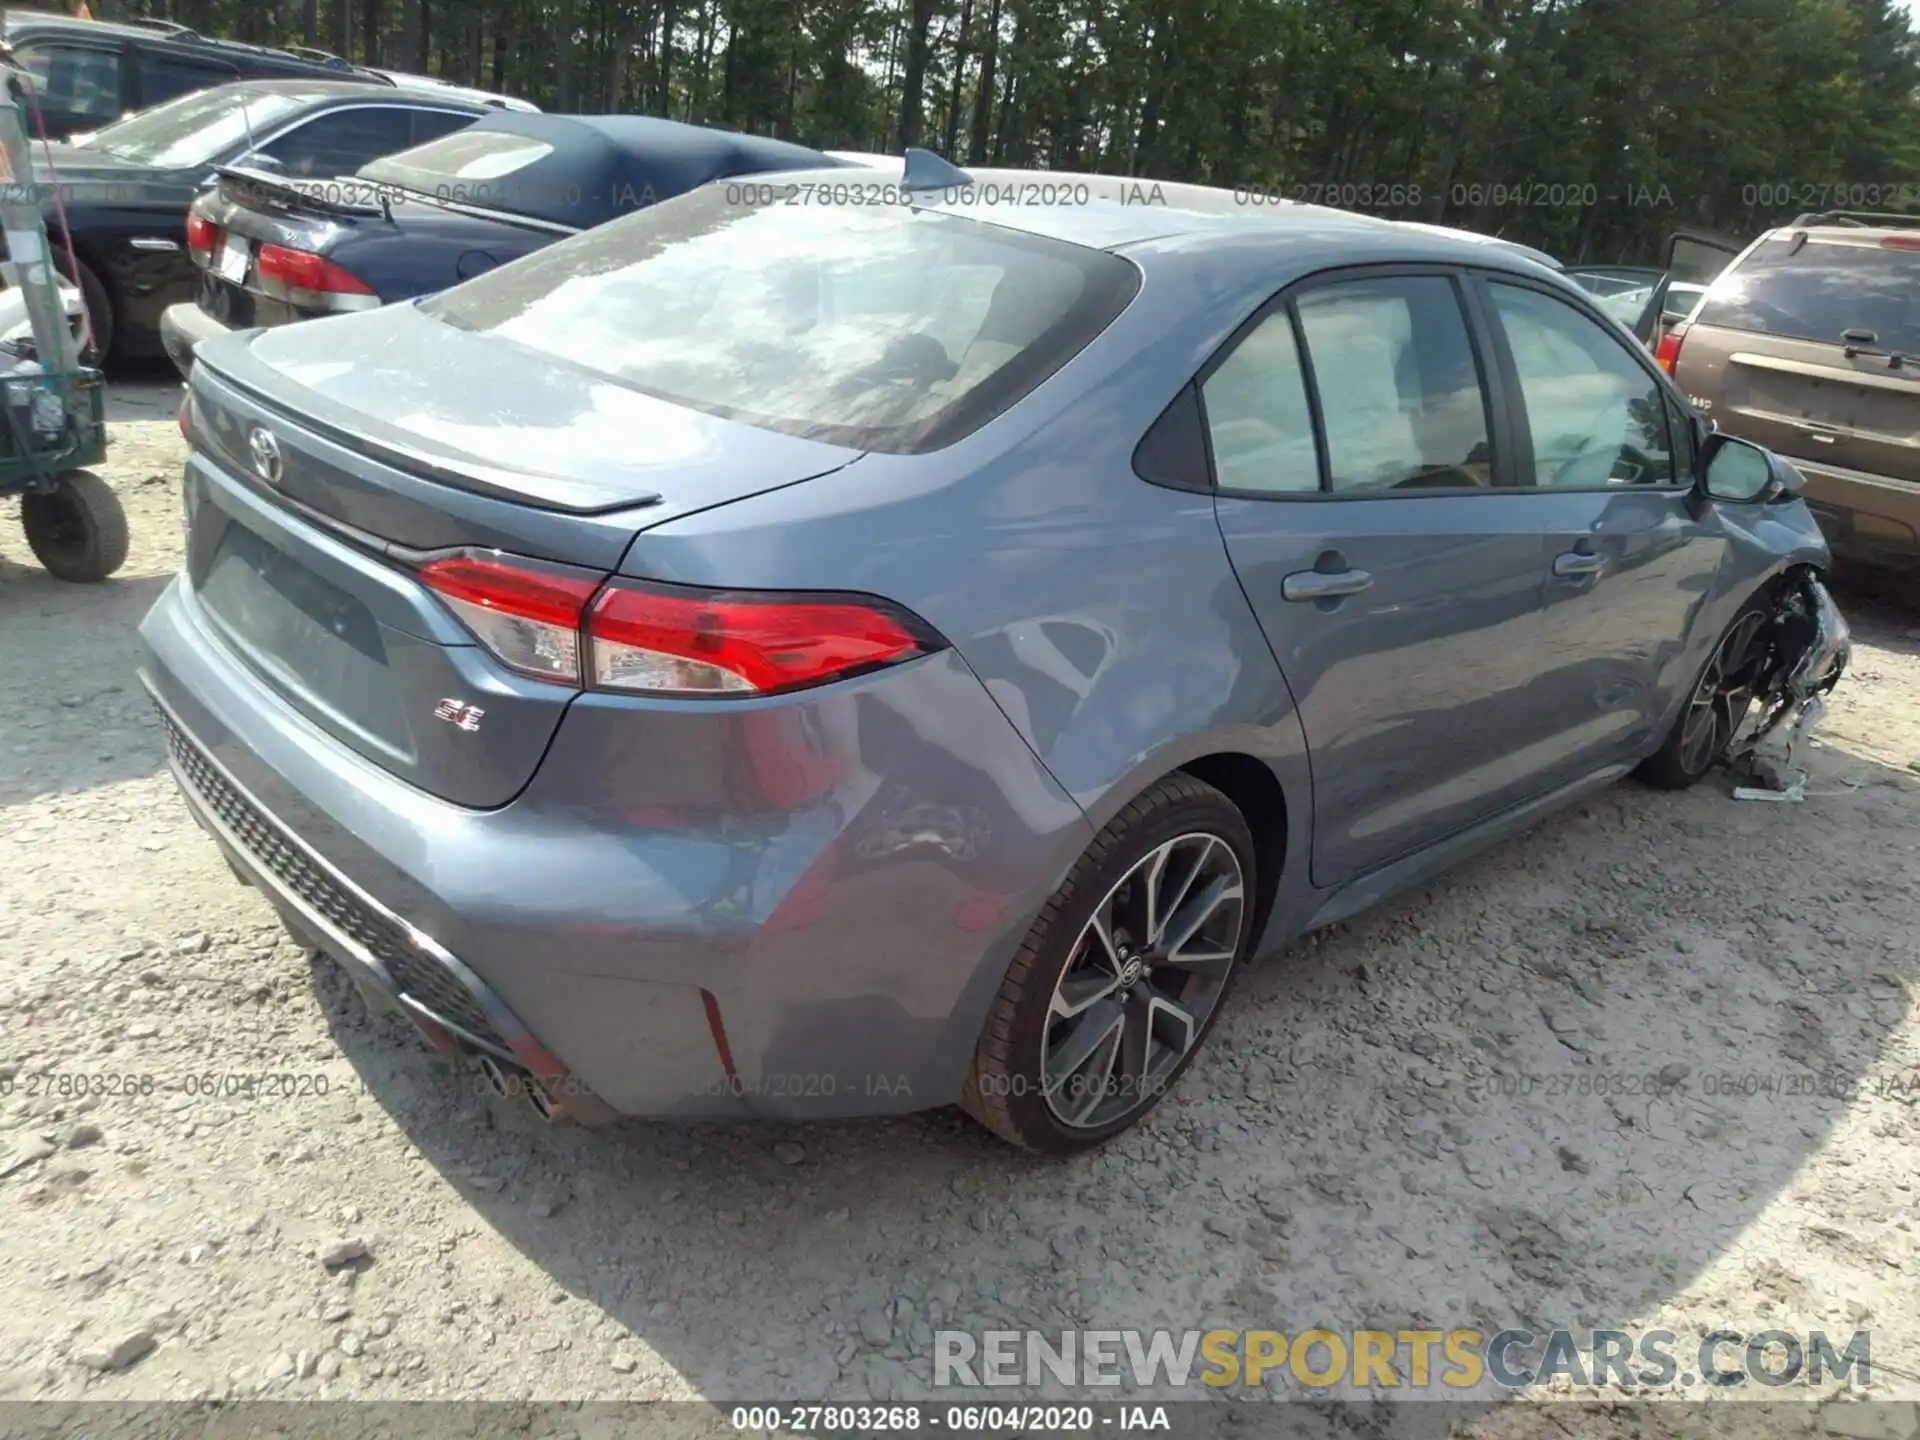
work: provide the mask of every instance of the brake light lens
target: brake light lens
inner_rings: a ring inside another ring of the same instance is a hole
[[[603,589],[586,622],[592,645],[591,681],[604,688],[660,694],[720,696],[775,693],[820,684],[931,652],[943,643],[920,621],[883,601],[862,596],[711,591],[620,581]]]
[[[1896,235],[1883,238],[1880,243],[1883,248],[1916,251],[1920,251],[1920,235]]]
[[[537,678],[578,686],[581,682],[580,645],[582,616],[600,583],[599,576],[510,556],[494,551],[469,551],[429,561],[420,571],[421,580],[447,603],[485,648],[510,669]]]
[[[1655,353],[1656,362],[1670,375],[1674,374],[1684,336],[1684,326],[1677,326],[1663,333]]]
[[[358,308],[339,304],[343,300],[377,299],[375,291],[361,279],[339,265],[317,254],[270,243],[260,245],[256,257],[257,273],[264,290],[275,296],[322,308]]]
[[[466,550],[432,559],[419,569],[420,579],[442,599],[488,652],[517,673],[557,683],[663,696],[738,697],[786,692],[829,682],[937,651],[946,643],[917,617],[878,598],[849,594],[718,591],[621,579],[608,583],[597,573],[487,550]]]
[[[186,220],[186,236],[189,255],[197,262],[203,265],[209,263],[218,243],[221,233],[219,227],[203,216],[190,211]]]

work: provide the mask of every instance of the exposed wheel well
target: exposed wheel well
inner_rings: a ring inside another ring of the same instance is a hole
[[[1270,768],[1258,759],[1242,753],[1221,753],[1194,760],[1181,767],[1181,771],[1219,790],[1242,812],[1252,833],[1256,849],[1257,887],[1254,914],[1254,934],[1256,943],[1267,922],[1277,890],[1287,848],[1287,815],[1284,789]]]

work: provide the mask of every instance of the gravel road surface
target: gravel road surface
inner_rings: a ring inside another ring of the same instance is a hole
[[[63,587],[35,567],[7,505],[0,515],[0,1235],[0,1398],[764,1399],[926,1397],[935,1328],[1575,1326],[1871,1331],[1876,1393],[1920,1398],[1919,1109],[1920,1027],[1920,613],[1855,596],[1856,661],[1820,734],[1810,797],[1800,806],[1736,803],[1721,782],[1675,797],[1625,783],[1425,889],[1295,947],[1246,976],[1207,1054],[1142,1129],[1094,1157],[1052,1164],[1006,1150],[954,1114],[821,1127],[551,1128],[433,1057],[402,1023],[368,1015],[342,976],[292,943],[258,894],[238,884],[174,795],[155,718],[133,678],[136,623],[179,562],[177,390],[153,383],[116,391],[109,476],[131,512],[132,558],[101,587]],[[207,1097],[194,1076],[291,1074],[300,1093]],[[1817,1427],[1846,1433],[1856,1408],[1833,1404]],[[1567,1432],[1605,1433],[1606,1417],[1586,1412]],[[1913,1407],[1881,1414],[1898,1435]]]

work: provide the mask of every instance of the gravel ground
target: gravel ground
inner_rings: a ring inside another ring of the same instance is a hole
[[[1920,1397],[1920,1249],[1914,1228],[1920,1108],[1882,1082],[1919,1077],[1920,615],[1855,597],[1856,664],[1822,730],[1809,800],[1798,807],[1735,803],[1722,783],[1674,797],[1625,783],[1415,894],[1301,944],[1246,976],[1207,1054],[1143,1128],[1091,1159],[1047,1164],[1002,1148],[953,1114],[809,1128],[547,1128],[433,1057],[400,1022],[368,1016],[345,980],[291,943],[260,896],[238,884],[172,793],[157,725],[133,678],[135,625],[179,561],[177,391],[152,384],[118,390],[108,470],[132,516],[133,555],[114,582],[62,587],[36,568],[8,512],[0,520],[0,1084],[0,1398],[854,1398],[926,1395],[933,1328],[1455,1325],[1871,1330],[1877,1392]],[[324,1077],[325,1094],[216,1099],[186,1093],[192,1075],[251,1071]],[[73,1098],[48,1081],[95,1074],[151,1077],[152,1093]],[[1664,1095],[1599,1095],[1606,1078],[1666,1074]],[[1857,1095],[1789,1094],[1804,1076],[1840,1076]],[[1728,1095],[1719,1077],[1755,1077],[1753,1095]]]

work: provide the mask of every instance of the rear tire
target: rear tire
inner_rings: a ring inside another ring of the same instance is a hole
[[[74,470],[61,475],[51,490],[27,492],[22,498],[21,523],[30,547],[45,569],[57,578],[74,583],[96,583],[115,573],[127,559],[129,536],[124,511],[111,485],[89,470]]]
[[[1257,879],[1252,835],[1241,811],[1221,792],[1183,773],[1159,781],[1108,823],[1041,911],[1012,964],[989,1013],[961,1099],[962,1108],[1001,1138],[1026,1149],[1064,1155],[1091,1149],[1143,1119],[1200,1051],[1230,991],[1251,938]]]
[[[1671,791],[1687,789],[1703,780],[1725,752],[1753,703],[1752,679],[1765,655],[1765,630],[1772,613],[1761,597],[1749,600],[1721,636],[1660,749],[1640,765],[1636,773],[1650,784]]]

